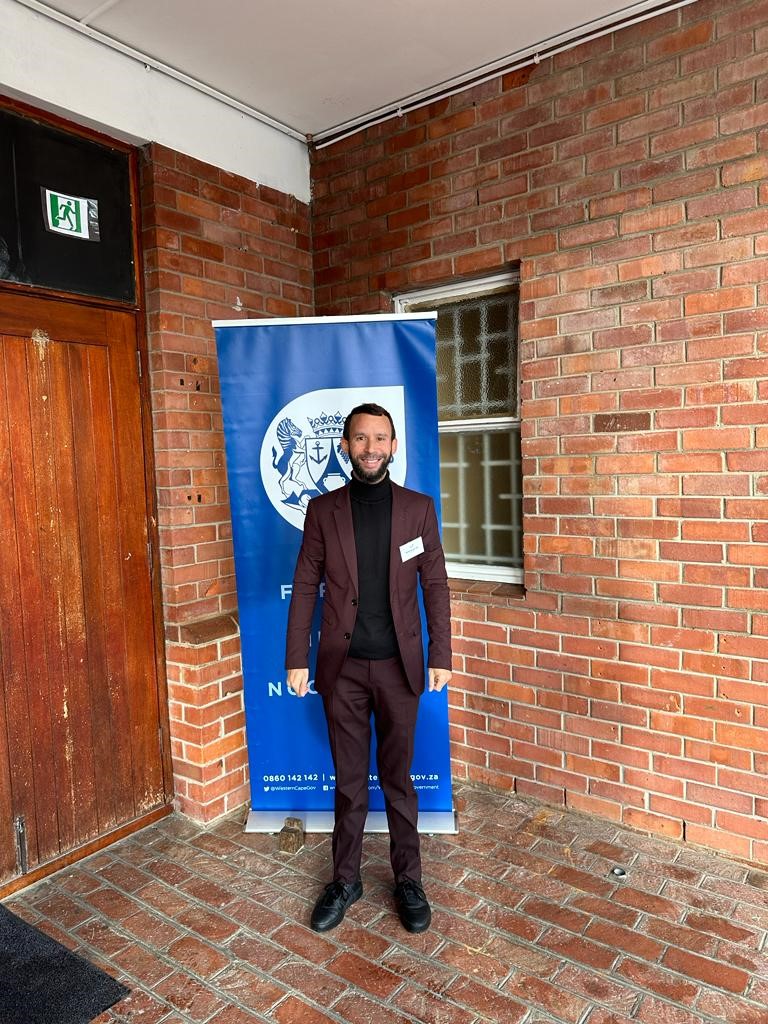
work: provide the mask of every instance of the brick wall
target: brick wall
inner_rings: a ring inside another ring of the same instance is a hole
[[[237,609],[215,345],[211,319],[311,315],[313,298],[308,208],[291,197],[153,144],[141,156],[142,219],[160,544],[172,753],[177,804],[186,812],[206,821],[246,800],[248,791],[239,638],[231,612]]]
[[[510,75],[372,128],[313,154],[316,313],[390,311],[394,293],[520,265],[526,559],[524,598],[494,587],[456,588],[454,604],[457,672],[450,699],[455,774],[768,863],[768,238],[768,2],[700,2],[544,61],[530,73]]]

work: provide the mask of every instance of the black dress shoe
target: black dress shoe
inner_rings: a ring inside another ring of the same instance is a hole
[[[318,932],[323,932],[333,929],[343,920],[346,910],[362,896],[363,892],[362,882],[358,879],[354,883],[348,884],[339,881],[335,881],[326,886],[325,890],[316,903],[311,916],[311,928]]]
[[[402,925],[408,932],[415,933],[425,932],[429,927],[431,922],[431,909],[422,887],[419,883],[409,878],[406,878],[395,887],[394,895],[398,913]]]

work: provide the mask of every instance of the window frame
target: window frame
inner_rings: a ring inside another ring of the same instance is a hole
[[[394,295],[394,309],[399,313],[435,310],[441,305],[458,300],[505,292],[520,284],[520,272],[515,270],[476,279],[458,282]],[[521,430],[520,401],[520,347],[518,314],[517,363],[517,404],[516,415],[438,421],[438,432],[462,434],[471,431],[488,433],[498,431]],[[514,567],[476,563],[447,561],[446,566],[449,577],[453,579],[512,584],[522,584],[524,579],[524,566]],[[522,529],[523,519],[522,498],[521,494],[520,509],[520,524]]]

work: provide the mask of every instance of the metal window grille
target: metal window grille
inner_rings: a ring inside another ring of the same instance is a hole
[[[507,278],[465,288],[426,293],[400,299],[400,309],[415,310],[436,309],[436,348],[443,538],[449,572],[454,577],[518,582],[522,580],[523,551],[519,400],[518,395],[518,323],[519,289],[516,279]]]

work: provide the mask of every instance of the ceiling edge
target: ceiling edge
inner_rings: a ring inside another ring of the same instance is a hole
[[[669,11],[689,6],[698,0],[651,0],[653,6],[649,7],[647,3],[630,5],[635,9],[643,7],[642,13],[607,16],[598,20],[602,23],[600,28],[584,31],[585,25],[575,27],[571,33],[564,33],[547,41],[547,45],[537,44],[502,59],[446,81],[435,87],[410,95],[337,125],[307,137],[314,149],[321,149],[340,141],[364,129],[405,114],[441,99],[446,98],[500,76],[527,69],[530,73],[534,66],[544,60],[593,40],[658,16]]]

